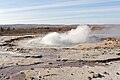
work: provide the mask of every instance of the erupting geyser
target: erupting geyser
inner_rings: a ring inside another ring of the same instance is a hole
[[[32,44],[37,45],[45,45],[48,46],[46,45],[50,46],[54,46],[52,45],[57,46],[64,46],[77,44],[81,43],[85,43],[88,39],[88,37],[90,30],[89,26],[79,26],[75,29],[73,29],[67,32],[61,33],[54,32],[52,33],[47,34],[45,37],[36,39],[29,42]]]
[[[74,44],[83,43],[87,41],[88,35],[90,31],[89,27],[87,26],[79,26],[75,29],[73,29],[70,31],[63,33],[59,34],[61,33],[54,32],[47,35],[41,39],[41,43],[43,43],[49,45],[65,45]]]

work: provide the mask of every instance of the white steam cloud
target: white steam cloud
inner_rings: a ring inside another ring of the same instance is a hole
[[[64,33],[60,33],[54,32],[49,34],[42,38],[40,42],[43,44],[50,45],[68,45],[82,43],[86,42],[88,40],[88,36],[90,31],[90,28],[87,26],[79,26],[75,29],[73,29],[69,31]]]
[[[42,38],[39,38],[33,39],[29,41],[28,41],[27,45],[37,47],[67,47],[69,46],[78,44],[87,42],[88,43],[95,43],[101,41],[102,38],[106,38],[110,37],[114,38],[112,37],[116,38],[120,38],[120,27],[105,27],[104,29],[100,30],[92,31],[89,26],[79,26],[75,29],[73,29],[69,31],[63,33],[59,33],[55,32],[47,34],[47,35]]]

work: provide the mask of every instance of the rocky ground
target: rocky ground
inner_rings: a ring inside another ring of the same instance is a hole
[[[33,47],[27,46],[27,41],[37,37],[39,36],[31,35],[27,35],[29,36],[1,36],[0,39],[0,51],[1,49],[0,55],[1,53],[0,60],[0,80],[120,80],[120,39],[111,38],[105,39],[101,42],[97,43],[92,43],[80,44],[72,47],[54,48],[45,48]]]

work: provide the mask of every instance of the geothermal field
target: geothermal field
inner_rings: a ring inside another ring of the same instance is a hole
[[[33,25],[29,27],[27,26],[23,26],[11,27],[5,26],[5,30],[1,28],[0,37],[0,80],[120,80],[120,25],[76,25],[67,25],[61,26],[63,25],[57,26],[39,26],[37,25],[33,26]]]

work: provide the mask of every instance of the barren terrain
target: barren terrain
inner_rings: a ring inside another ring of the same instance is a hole
[[[73,27],[69,27],[54,28],[48,27],[45,29],[39,28],[41,32],[34,30],[36,32],[28,32],[30,31],[29,29],[27,34],[26,30],[22,29],[23,32],[18,32],[17,36],[16,36],[12,33],[17,33],[17,31],[13,32],[15,31],[1,32],[1,33],[0,40],[0,80],[120,80],[120,34],[116,34],[118,35],[117,37],[113,37],[109,36],[101,37],[101,31],[105,26],[99,26],[101,27],[95,26],[90,26],[92,31],[97,32],[97,36],[93,36],[93,33],[91,36],[96,38],[94,39],[99,39],[96,37],[100,37],[100,41],[94,42],[89,42],[81,44],[73,45],[74,46],[60,47],[46,47],[34,46],[28,45],[28,42],[35,39],[39,37],[41,37],[41,38],[50,32],[64,32],[69,30],[73,28],[75,28],[75,26]],[[120,28],[117,29],[120,30]],[[23,33],[22,35],[20,34]]]

